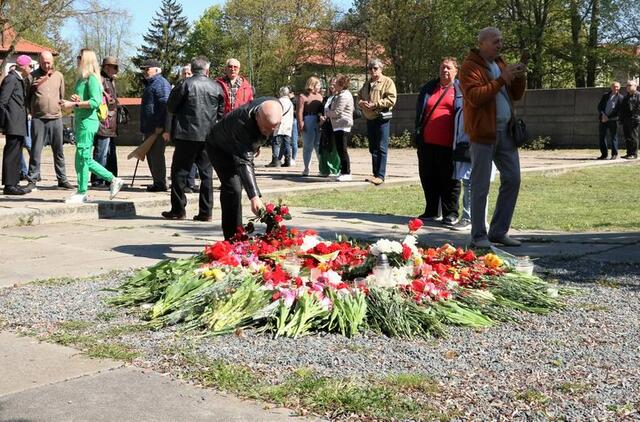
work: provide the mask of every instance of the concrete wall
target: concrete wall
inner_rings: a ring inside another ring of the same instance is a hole
[[[533,90],[527,91],[523,99],[516,104],[517,113],[526,123],[531,136],[535,137],[542,136],[551,138],[552,145],[559,148],[592,147],[598,147],[598,135],[597,104],[602,94],[607,91],[607,88],[583,88],[581,89],[565,89]],[[406,130],[413,131],[417,94],[400,94],[394,112],[394,116],[391,122],[391,134],[401,135]],[[129,125],[120,131],[119,145],[138,145],[141,141],[141,136],[139,132],[139,106],[128,105],[131,119]],[[365,119],[360,119],[355,122],[354,133],[366,134]]]

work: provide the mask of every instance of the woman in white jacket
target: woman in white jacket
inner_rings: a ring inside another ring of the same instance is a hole
[[[283,108],[283,114],[281,122],[278,128],[274,133],[274,136],[272,140],[272,161],[265,167],[289,167],[291,164],[291,153],[292,151],[291,140],[294,118],[294,107],[289,97],[289,87],[281,87],[279,91],[279,100]],[[285,159],[284,164],[281,163],[280,158],[280,150],[282,147]]]
[[[337,178],[337,181],[348,181],[352,180],[350,168],[350,161],[347,149],[348,143],[351,136],[351,130],[353,123],[354,99],[349,89],[349,78],[342,74],[338,74],[335,78],[335,94],[328,110],[324,113],[331,121],[337,151],[340,157],[340,174]]]

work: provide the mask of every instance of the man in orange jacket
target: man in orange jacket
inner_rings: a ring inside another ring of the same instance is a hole
[[[460,79],[464,100],[463,110],[465,130],[471,141],[471,156],[472,162],[471,187],[472,246],[488,248],[492,242],[510,246],[520,246],[520,241],[507,236],[515,208],[520,185],[520,167],[517,147],[510,132],[513,116],[513,102],[521,98],[524,94],[526,83],[525,75],[526,67],[524,63],[506,64],[499,54],[503,46],[501,33],[497,28],[487,27],[478,32],[478,49],[472,49],[462,65],[460,72]],[[500,172],[501,184],[494,214],[487,233],[486,220],[486,208],[493,160]]]
[[[248,80],[240,75],[240,63],[236,58],[231,58],[226,61],[224,72],[224,76],[218,77],[216,80],[223,89],[225,102],[223,111],[224,115],[252,101],[254,97],[254,90]]]

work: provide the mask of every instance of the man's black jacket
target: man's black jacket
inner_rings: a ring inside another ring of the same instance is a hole
[[[0,88],[0,128],[4,134],[17,136],[27,136],[27,113],[26,102],[27,82],[16,73],[16,70],[11,70],[2,81]]]
[[[619,117],[620,109],[624,96],[619,92],[615,101],[615,105],[613,109],[607,116],[610,120],[615,120]],[[598,108],[599,116],[605,114],[606,106],[609,100],[609,98],[613,91],[610,90],[602,96],[598,104]]]
[[[627,93],[622,102],[621,107],[620,114],[620,118],[623,123],[632,123],[636,124],[640,123],[640,91],[637,91],[633,94]]]
[[[279,101],[273,97],[261,97],[250,102],[229,113],[215,125],[207,139],[210,148],[212,148],[211,157],[215,167],[215,150],[222,150],[232,157],[237,173],[240,177],[243,187],[249,198],[261,195],[256,182],[253,159],[260,146],[267,139],[260,131],[256,119],[256,113],[262,103],[268,100]]]
[[[168,112],[172,114],[170,132],[173,139],[201,142],[205,142],[207,137],[215,123],[222,118],[224,106],[224,97],[223,92],[219,85],[202,73],[198,73],[182,81],[174,87],[170,94],[167,105]]]

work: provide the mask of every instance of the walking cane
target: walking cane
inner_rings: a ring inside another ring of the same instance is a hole
[[[136,161],[136,165],[134,171],[134,172],[130,186],[131,187],[133,187],[137,171],[140,160],[139,159]]]

